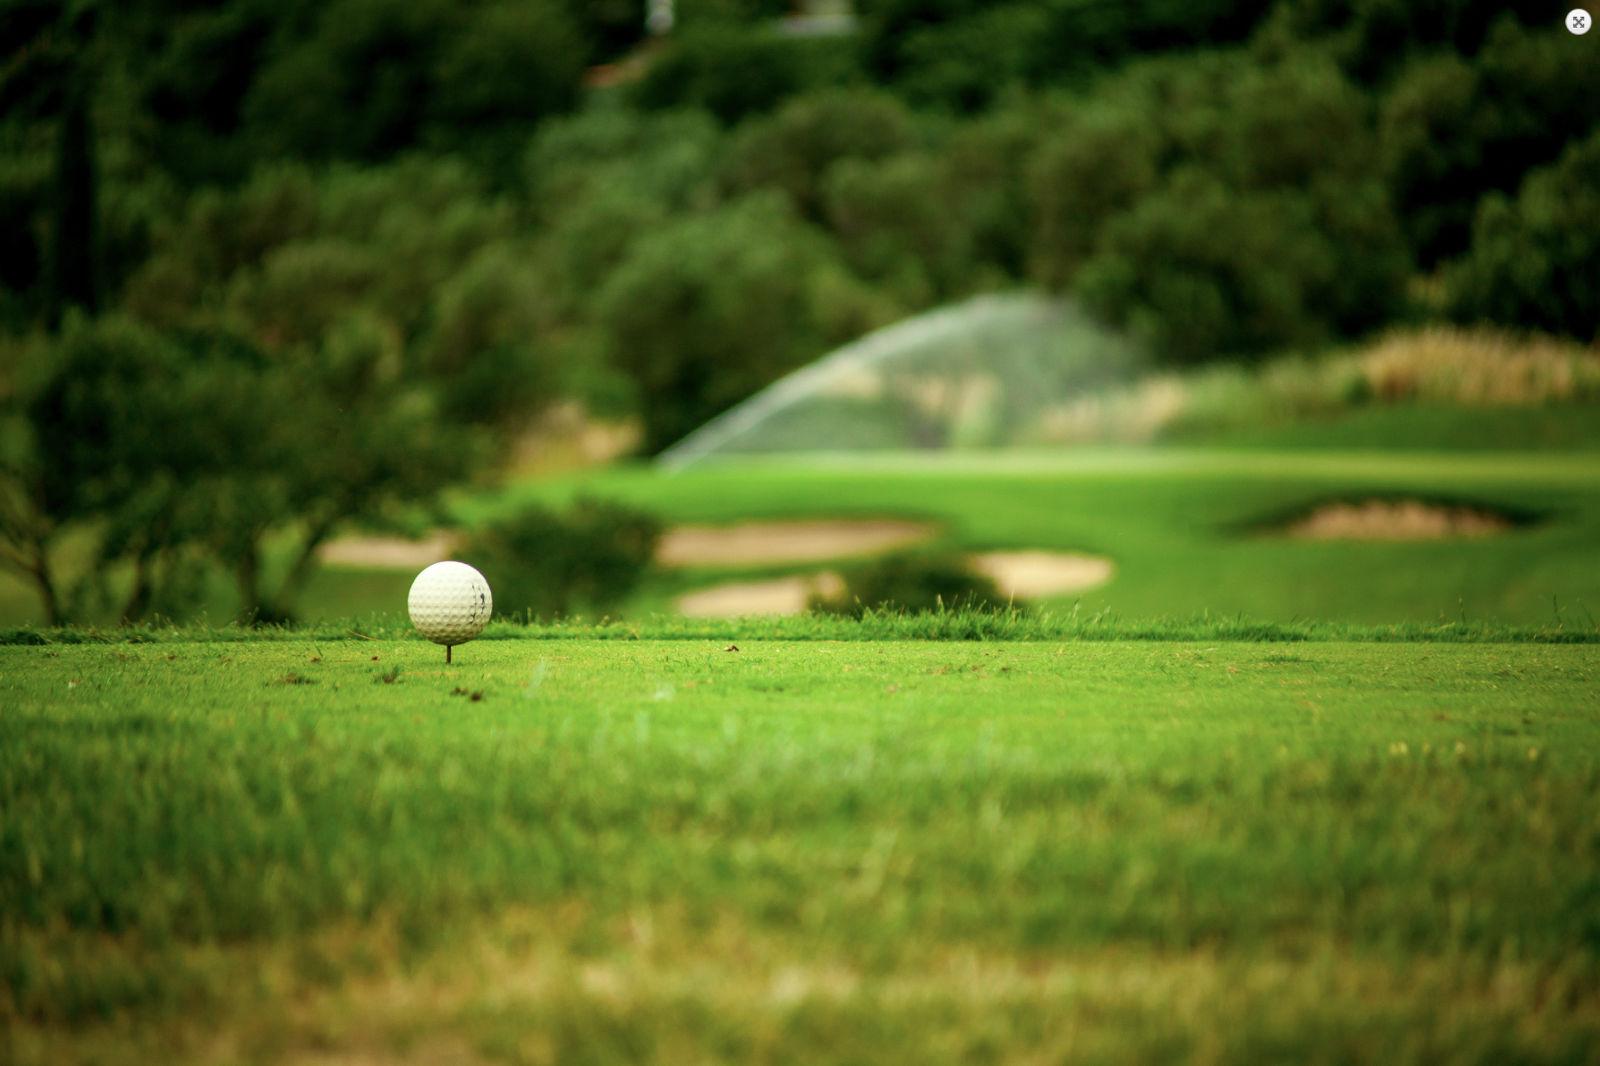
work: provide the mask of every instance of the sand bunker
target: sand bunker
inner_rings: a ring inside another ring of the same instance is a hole
[[[343,537],[322,545],[316,553],[322,563],[356,568],[395,569],[419,569],[439,561],[452,558],[461,541],[460,534],[438,529],[419,541],[397,537],[361,536]]]
[[[930,524],[899,520],[806,520],[802,521],[749,522],[728,526],[680,526],[667,531],[657,548],[656,561],[668,567],[733,567],[794,564],[873,554],[915,544],[932,536],[936,529]]]
[[[1109,580],[1115,568],[1109,560],[1095,556],[1041,551],[988,552],[969,556],[971,567],[993,578],[1003,595],[1020,600],[1065,595],[1095,587]],[[790,615],[804,613],[812,595],[838,596],[845,588],[840,574],[829,571],[771,579],[724,583],[680,596],[675,603],[680,613],[692,617],[727,618],[760,615]]]
[[[970,556],[969,561],[974,569],[990,577],[1005,597],[1027,599],[1066,595],[1096,587],[1109,581],[1114,571],[1113,563],[1107,558],[1081,554],[1040,551],[997,551]]]
[[[732,618],[753,615],[791,615],[803,613],[812,594],[835,596],[843,591],[844,583],[837,573],[826,572],[812,575],[798,575],[766,580],[727,583],[680,596],[676,602],[677,609],[683,615],[702,618]]]
[[[1417,500],[1393,500],[1371,499],[1366,501],[1328,503],[1289,523],[1284,529],[1290,536],[1316,540],[1406,541],[1489,536],[1507,531],[1513,524],[1505,516],[1470,507],[1432,504]]]

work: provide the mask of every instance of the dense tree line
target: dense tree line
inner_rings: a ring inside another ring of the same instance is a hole
[[[856,34],[813,38],[778,31],[778,0],[682,0],[673,37],[649,43],[633,0],[6,0],[0,11],[0,505],[0,559],[33,582],[58,618],[110,600],[129,619],[178,604],[183,560],[202,557],[231,574],[255,618],[287,616],[319,543],[343,522],[376,519],[433,494],[554,398],[640,417],[652,451],[784,372],[875,326],[973,291],[1026,283],[1070,293],[1171,360],[1189,362],[1318,345],[1408,317],[1484,320],[1595,339],[1600,258],[1600,63],[1539,4],[1436,0],[1012,0],[861,0]],[[584,86],[595,63],[634,73],[607,87]]]

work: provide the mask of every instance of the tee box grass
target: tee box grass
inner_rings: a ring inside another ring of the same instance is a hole
[[[1345,641],[1118,640],[926,641],[850,639],[849,623],[830,622],[832,639],[609,639],[505,630],[459,649],[454,668],[421,640],[299,637],[224,642],[181,630],[146,641],[0,647],[0,1025],[10,1061],[808,1062],[1218,1061],[1587,1062],[1600,1050],[1600,644]]]

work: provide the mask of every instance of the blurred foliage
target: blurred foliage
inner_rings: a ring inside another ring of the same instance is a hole
[[[799,97],[768,118],[757,119],[741,128],[727,149],[721,176],[724,189],[733,196],[759,189],[778,189],[788,196],[793,206],[808,220],[819,221],[823,218],[823,185],[830,168],[846,160],[877,160],[911,147],[915,142],[911,115],[905,106],[891,96],[871,90],[836,90]]]
[[[717,210],[676,221],[641,238],[596,296],[599,313],[608,326],[612,358],[641,389],[645,445],[652,452],[666,446],[736,401],[814,355],[882,323],[871,294],[849,274],[828,242],[809,230],[779,196],[768,192],[739,200]]]
[[[599,616],[623,601],[633,591],[650,566],[663,528],[654,516],[624,505],[580,497],[565,514],[531,504],[476,531],[462,551],[462,556],[483,572],[495,590],[495,615],[503,618],[552,620],[585,610]]]
[[[1419,262],[1429,268],[1468,249],[1475,206],[1491,192],[1514,193],[1529,169],[1550,163],[1571,143],[1600,127],[1600,63],[1595,63],[1590,40],[1542,27],[1529,28],[1503,17],[1495,22],[1478,55],[1424,53],[1405,66],[1380,103],[1380,129],[1385,155],[1385,176]]]
[[[1595,286],[1600,274],[1600,134],[1600,130],[1574,145],[1552,166],[1533,171],[1514,200],[1497,194],[1484,199],[1475,220],[1471,253],[1454,268],[1449,279],[1449,298],[1453,314],[1463,321],[1486,320],[1600,340],[1600,293]]]
[[[28,572],[73,536],[93,541],[103,562],[54,591],[57,613],[116,590],[129,616],[179,603],[177,560],[197,555],[233,573],[248,611],[265,618],[291,610],[302,550],[339,523],[430,498],[474,457],[494,458],[554,400],[641,420],[653,452],[785,372],[880,324],[976,292],[1023,285],[1065,291],[1171,363],[1256,359],[1437,315],[1596,339],[1595,165],[1600,67],[1542,4],[1387,0],[858,0],[854,33],[796,33],[782,0],[680,0],[674,32],[652,39],[636,2],[562,0],[5,0],[0,10],[0,318],[10,564]],[[207,468],[197,442],[153,458],[104,391],[113,369],[144,410],[204,434],[253,427]],[[39,454],[56,421],[83,431],[112,475]],[[214,485],[212,503],[181,508],[161,495],[162,478]],[[257,422],[271,403],[314,453]],[[81,392],[92,418],[41,399]],[[197,409],[238,410],[231,430]],[[38,495],[47,476],[76,486]]]
[[[1098,109],[1079,110],[1035,159],[1035,190],[1041,209],[1034,268],[1047,280],[1070,287],[1113,324],[1127,326],[1175,361],[1194,362],[1224,353],[1249,354],[1361,332],[1398,314],[1411,261],[1385,190],[1374,173],[1378,151],[1361,92],[1330,63],[1305,55],[1295,62],[1242,67],[1236,58],[1222,53],[1209,59],[1157,64],[1133,71],[1109,86]]]
[[[633,100],[645,109],[692,108],[707,111],[725,124],[767,112],[798,93],[835,86],[861,77],[853,52],[833,40],[786,36],[767,26],[718,22],[686,28],[633,89]]]
[[[50,617],[65,618],[106,607],[113,575],[126,586],[118,615],[131,622],[156,611],[175,612],[203,568],[213,564],[236,583],[243,616],[258,621],[286,620],[313,567],[316,549],[345,521],[378,520],[465,472],[472,456],[472,439],[437,418],[429,392],[383,371],[383,337],[354,325],[335,332],[319,348],[270,353],[235,333],[198,327],[161,333],[128,319],[73,320],[58,337],[36,337],[8,352],[19,386],[0,410],[6,429],[0,436],[1,560],[34,584]],[[84,573],[63,574],[57,549],[75,534],[95,543]],[[269,538],[283,562],[268,565]]]
[[[814,595],[809,602],[810,610],[859,617],[868,611],[883,610],[914,612],[941,610],[984,609],[1008,605],[991,578],[974,571],[962,556],[944,553],[904,552],[891,554],[854,567],[843,574],[844,588],[835,595]]]

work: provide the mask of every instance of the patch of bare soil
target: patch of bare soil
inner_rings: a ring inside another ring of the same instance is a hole
[[[687,617],[728,618],[761,615],[791,615],[804,613],[811,595],[837,596],[845,588],[842,578],[834,571],[808,575],[796,575],[764,580],[726,583],[682,595],[676,601],[677,610]]]
[[[322,545],[318,550],[318,558],[322,563],[357,568],[390,569],[419,569],[440,561],[450,559],[461,543],[459,533],[438,529],[419,541],[397,537],[365,536],[342,537]]]
[[[1115,568],[1109,559],[1088,554],[1036,551],[1001,551],[978,554],[970,557],[972,568],[992,578],[1003,595],[1021,600],[1070,594],[1099,586],[1111,579]]]
[[[1472,507],[1439,505],[1416,500],[1393,500],[1371,499],[1366,501],[1328,503],[1290,523],[1285,530],[1290,536],[1316,540],[1406,541],[1489,536],[1508,531],[1513,524],[1505,516]]]
[[[662,538],[656,553],[657,563],[669,567],[730,567],[797,564],[872,554],[913,545],[931,537],[936,530],[931,524],[900,520],[803,520],[797,521],[747,522],[729,526],[679,526],[668,531]]]

